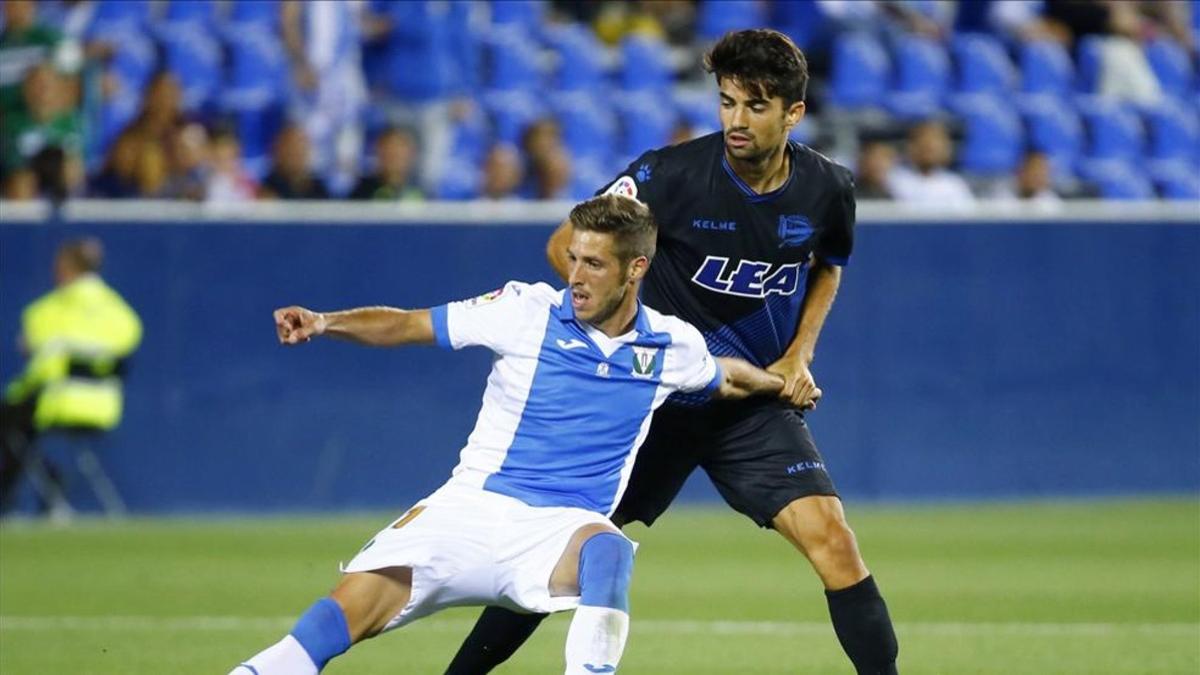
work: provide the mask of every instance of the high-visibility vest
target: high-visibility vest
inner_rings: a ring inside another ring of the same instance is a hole
[[[123,396],[118,367],[139,345],[142,335],[141,320],[131,307],[97,275],[85,274],[41,297],[26,307],[22,315],[22,334],[30,359],[23,374],[6,389],[5,398],[12,403],[22,401],[33,395],[37,397],[34,419],[36,428],[71,426],[111,429],[119,423],[123,407]]]

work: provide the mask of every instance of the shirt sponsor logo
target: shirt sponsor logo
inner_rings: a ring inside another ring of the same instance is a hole
[[[788,296],[796,293],[800,276],[801,263],[784,264],[776,267],[766,262],[747,260],[741,260],[731,269],[730,258],[709,255],[704,261],[691,280],[703,287],[716,292],[743,297],[764,298],[772,294]]]
[[[780,239],[780,248],[795,247],[801,245],[811,238],[814,229],[807,217],[800,215],[781,215],[779,220],[778,235]]]
[[[561,349],[570,350],[582,348],[586,348],[588,344],[580,340],[572,338],[573,339],[566,340],[560,339],[556,339],[556,343]]]
[[[466,307],[475,307],[481,305],[490,303],[496,300],[502,296],[505,290],[504,287],[502,287],[471,299],[466,302]]]
[[[605,194],[616,194],[636,199],[638,193],[637,184],[634,179],[628,176],[620,176],[605,192]]]
[[[737,227],[736,221],[723,221],[704,219],[694,219],[692,225],[694,229],[732,232],[736,231]]]
[[[632,346],[633,356],[633,367],[631,373],[633,376],[641,378],[649,378],[653,377],[655,369],[656,361],[659,350],[658,348],[652,348]]]

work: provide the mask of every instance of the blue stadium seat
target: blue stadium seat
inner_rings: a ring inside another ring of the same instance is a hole
[[[560,97],[555,102],[555,112],[562,131],[564,143],[574,159],[593,159],[603,164],[611,161],[613,152],[617,145],[618,129],[616,116],[601,97],[585,92],[574,92]]]
[[[720,1],[707,1],[699,3],[697,21],[697,30],[700,37],[709,41],[715,41],[727,32],[752,28],[757,28],[767,25],[766,4],[755,0],[724,0]]]
[[[568,192],[572,200],[581,201],[593,196],[596,191],[615,178],[615,170],[610,166],[594,159],[586,158],[572,158],[572,175]]]
[[[481,99],[492,125],[494,140],[520,146],[521,137],[527,127],[541,116],[545,107],[537,103],[530,92],[518,90],[505,91],[498,90],[485,93]]]
[[[966,33],[954,36],[951,43],[951,49],[957,65],[956,91],[967,93],[979,93],[983,92],[1004,95],[1015,89],[1017,78],[1016,70],[1001,42],[993,36],[981,33]]]
[[[697,135],[704,135],[721,129],[718,114],[718,99],[715,92],[705,90],[683,90],[675,92],[674,97],[675,110],[678,118],[694,129]]]
[[[1083,93],[1094,93],[1098,91],[1103,60],[1103,37],[1092,35],[1081,37],[1077,42],[1076,50],[1077,68],[1077,86],[1079,91]]]
[[[816,0],[791,0],[787,2],[768,3],[772,15],[769,24],[786,34],[802,49],[806,50],[819,44],[823,44],[824,39],[829,35],[830,27],[826,15],[818,5]]]
[[[466,200],[478,197],[480,193],[481,169],[480,161],[470,160],[459,156],[451,155],[446,161],[443,172],[438,184],[435,188],[435,198],[449,200]]]
[[[522,26],[513,25],[495,30],[488,38],[489,72],[487,80],[487,88],[494,90],[508,91],[517,90],[536,90],[541,88],[543,77],[540,56],[537,46]]]
[[[896,41],[893,62],[895,66],[893,89],[886,99],[886,106],[893,114],[906,119],[920,119],[929,117],[941,111],[942,102],[949,90],[950,66],[946,50],[941,44],[929,39],[906,35]]]
[[[211,24],[215,22],[217,14],[215,0],[174,0],[167,3],[164,20],[169,23],[183,21],[196,21]]]
[[[558,56],[559,60],[555,77],[555,87],[561,91],[590,91],[595,92],[605,84],[605,51],[593,31],[579,24],[566,24],[547,29],[548,40]]]
[[[132,27],[140,30],[149,24],[150,16],[150,0],[99,0],[96,4],[96,9],[92,19],[91,30],[107,31],[118,25]]]
[[[1130,106],[1111,99],[1090,95],[1084,95],[1079,98],[1078,105],[1086,124],[1089,143],[1087,154],[1090,158],[1101,159],[1123,159],[1136,160],[1142,158],[1145,139],[1145,131],[1140,119]]]
[[[1146,55],[1163,91],[1173,96],[1181,97],[1186,96],[1193,92],[1196,78],[1192,63],[1185,49],[1169,38],[1161,37],[1149,42],[1146,46]]]
[[[621,46],[622,63],[619,76],[621,87],[628,91],[664,91],[669,88],[673,80],[673,70],[667,45],[660,40],[636,34],[632,34],[623,39]]]
[[[1159,191],[1160,196],[1166,199],[1200,201],[1200,169],[1190,162],[1181,159],[1150,161],[1147,165],[1148,172]]]
[[[1017,108],[1025,121],[1029,148],[1048,154],[1057,168],[1072,167],[1082,153],[1084,145],[1084,136],[1082,122],[1076,110],[1054,95],[1046,94],[1021,95],[1017,100]]]
[[[1074,67],[1070,57],[1065,49],[1057,43],[1048,41],[1023,42],[1019,51],[1019,59],[1022,82],[1022,92],[1052,94],[1064,97],[1071,93],[1074,79]]]
[[[840,36],[835,41],[832,54],[832,69],[830,91],[830,102],[836,107],[851,110],[879,107],[882,103],[887,89],[891,62],[886,51],[878,40],[866,34],[849,34]]]
[[[1130,162],[1120,159],[1092,159],[1083,161],[1079,165],[1079,176],[1096,186],[1103,198],[1117,200],[1142,200],[1153,199],[1157,196],[1149,179]]]
[[[975,94],[959,109],[965,128],[965,138],[958,151],[960,166],[965,172],[981,175],[994,175],[1013,171],[1019,163],[1024,147],[1024,131],[1018,114],[1001,99],[987,94]]]
[[[184,108],[190,111],[198,111],[206,109],[215,102],[221,84],[223,61],[223,50],[212,31],[211,24],[202,18],[168,20],[159,27],[158,32],[166,67],[179,80],[183,93]]]
[[[287,58],[275,24],[264,21],[245,21],[232,25],[226,33],[229,59],[225,87],[219,101],[221,108],[233,116],[244,156],[250,165],[262,164],[269,153],[274,139],[286,121],[285,104],[290,94],[291,80]]]
[[[1173,98],[1165,97],[1162,101],[1144,112],[1144,118],[1150,137],[1150,157],[1157,159],[1168,159],[1179,158],[1200,161],[1200,110],[1193,106],[1189,106]]]
[[[229,9],[228,20],[231,24],[241,25],[246,24],[259,24],[278,29],[280,21],[280,0],[231,0]]]
[[[528,32],[535,32],[542,23],[546,3],[542,0],[493,0],[489,4],[491,11],[491,23],[498,25],[518,25]]]
[[[664,146],[668,143],[677,118],[671,106],[664,106],[661,96],[655,93],[646,92],[635,94],[627,94],[616,101],[615,106],[622,130],[619,152],[634,157],[648,149]]]

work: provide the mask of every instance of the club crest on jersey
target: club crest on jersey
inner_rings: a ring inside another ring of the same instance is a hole
[[[495,301],[503,295],[506,288],[502,287],[497,289],[473,298],[467,301],[466,305],[469,307],[474,307]]]
[[[780,248],[800,246],[812,236],[814,230],[808,218],[802,215],[781,215],[779,219],[778,234],[780,241]]]
[[[655,369],[659,348],[640,347],[632,346],[633,356],[633,367],[631,372],[633,376],[641,378],[650,378],[654,376]]]
[[[616,194],[636,199],[638,194],[637,185],[634,179],[628,176],[623,175],[614,182],[605,192],[605,194]]]
[[[747,260],[741,260],[731,269],[730,258],[709,255],[704,261],[691,280],[703,287],[716,292],[743,297],[764,298],[772,294],[788,296],[796,292],[800,277],[801,263],[784,264],[776,267],[766,262]]]

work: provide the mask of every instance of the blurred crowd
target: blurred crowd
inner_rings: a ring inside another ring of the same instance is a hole
[[[698,65],[704,48],[726,30],[770,26],[786,32],[807,52],[812,76],[807,117],[793,136],[855,169],[860,197],[960,207],[981,198],[1031,201],[1049,207],[1071,197],[1200,198],[1200,133],[1200,80],[1197,76],[1197,20],[1190,2],[1085,0],[825,0],[696,2],[684,0],[582,2],[526,0],[479,2],[353,0],[300,2],[261,0],[4,0],[0,49],[0,182],[4,199],[149,198],[231,203],[275,199],[575,199],[589,195],[644,150],[717,130],[715,90]],[[968,73],[956,39],[983,35],[1003,49],[996,69],[1021,68],[1029,45],[1060,48],[1080,72],[1091,66],[1086,94],[1136,111],[1137,157],[1117,141],[1111,158],[1098,139],[1109,119],[1094,121],[1073,80],[1063,107],[1078,113],[1076,148],[1039,135],[1037,105],[1047,105],[1029,81],[973,91],[987,76]],[[892,60],[880,93],[852,89],[870,82],[872,52],[866,52],[864,70],[839,78],[851,62],[846,36],[861,37]],[[1183,55],[1183,84],[1166,81],[1151,46],[1166,43]],[[1171,137],[1159,143],[1157,121],[1168,104],[1183,111],[1169,118]],[[931,75],[918,73],[923,56],[911,47],[933,45]],[[1012,132],[994,108],[1013,114],[1020,128]],[[937,63],[953,58],[958,71],[938,74]],[[1017,94],[1032,96],[1024,107],[1013,104]]]

